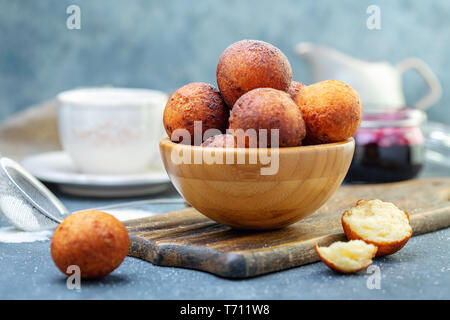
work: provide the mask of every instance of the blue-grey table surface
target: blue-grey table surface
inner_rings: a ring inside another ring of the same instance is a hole
[[[53,264],[50,254],[49,241],[42,242],[11,244],[0,243],[0,299],[7,299],[450,299],[450,227],[433,233],[413,237],[403,249],[394,255],[376,259],[373,264],[379,268],[380,282],[379,288],[369,289],[368,282],[373,284],[374,274],[364,271],[351,275],[342,275],[334,273],[322,263],[315,263],[253,278],[240,280],[229,280],[204,272],[179,268],[155,266],[148,262],[131,257],[127,257],[120,267],[107,277],[94,281],[81,281],[81,290],[69,290],[66,285],[66,279]],[[59,195],[69,210],[73,211],[112,204],[134,199],[107,200],[83,199]],[[423,176],[450,176],[449,170],[435,170],[429,169],[424,171]],[[172,190],[157,197],[177,197],[176,191]]]

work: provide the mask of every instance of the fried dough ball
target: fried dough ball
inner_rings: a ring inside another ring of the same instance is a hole
[[[309,143],[327,143],[345,140],[353,136],[359,128],[362,118],[362,106],[360,98],[357,92],[347,84],[336,80],[328,80],[304,87],[294,99],[301,111],[306,125],[307,134],[306,139]]]
[[[258,147],[262,141],[259,141],[261,136],[260,129],[267,129],[267,147],[271,147],[271,129],[279,129],[279,147],[288,147],[299,146],[306,134],[304,122],[300,111],[288,94],[282,91],[270,88],[259,88],[248,92],[238,99],[231,112],[229,123],[229,129],[234,129],[233,133],[237,139],[238,146],[242,146],[244,139],[248,148],[253,146],[244,136],[245,131],[249,129],[254,129],[258,137]]]
[[[228,148],[232,148],[236,147],[236,143],[235,138],[233,135],[227,134],[223,134],[219,135],[213,136],[209,138],[202,143],[202,146],[209,147],[217,147]]]
[[[287,92],[291,97],[293,100],[296,96],[305,86],[304,84],[299,82],[293,81],[292,81],[287,91]]]
[[[292,70],[289,62],[286,56],[276,47],[266,42],[254,40],[242,40],[231,45],[223,52],[219,59],[216,71],[217,83],[221,93],[229,107],[232,108],[239,97],[252,90],[258,88],[272,88],[284,91],[287,91],[292,79]]]
[[[341,242],[339,241],[332,244],[328,247],[319,247],[317,243],[315,245],[316,252],[320,258],[327,266],[336,271],[343,273],[352,273],[357,272],[366,268],[373,263],[372,258],[376,255],[377,247],[371,244],[368,244],[361,240],[354,240],[347,242]]]
[[[130,242],[128,233],[125,227],[121,222],[111,215],[97,210],[85,210],[68,216],[56,229],[52,238],[51,245],[51,254],[54,262],[61,272],[67,275],[72,274],[67,272],[67,268],[72,265],[79,266],[82,278],[98,278],[106,276],[114,270],[121,264],[128,252]]]
[[[341,220],[344,231],[348,239],[359,239],[372,244],[378,247],[377,256],[389,255],[399,251],[409,240],[412,234],[412,229],[410,223],[408,214],[391,203],[376,199],[374,200],[359,200],[354,207],[345,212],[342,216]]]
[[[216,129],[224,133],[228,125],[229,111],[217,88],[207,83],[194,82],[186,85],[180,88],[171,95],[165,107],[163,118],[164,127],[169,137],[175,142],[182,142],[186,144],[194,144],[194,121],[201,121],[202,128],[202,137],[206,130],[211,129]],[[172,133],[177,129],[186,129],[190,135],[190,142],[184,141],[184,138]]]

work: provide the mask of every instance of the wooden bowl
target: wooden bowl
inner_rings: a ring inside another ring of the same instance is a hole
[[[343,181],[351,162],[355,145],[353,138],[341,142],[319,145],[275,149],[255,148],[217,148],[175,144],[167,138],[160,141],[160,149],[165,168],[176,188],[193,207],[206,216],[220,223],[239,229],[276,229],[292,224],[310,215],[327,201]],[[267,156],[273,157],[268,165]],[[213,163],[211,157],[215,157],[217,163]],[[278,170],[275,170],[278,157]],[[272,164],[272,170],[267,169]]]

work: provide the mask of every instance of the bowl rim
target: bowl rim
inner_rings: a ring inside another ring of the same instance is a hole
[[[242,153],[246,153],[262,151],[273,150],[273,148],[222,148],[206,146],[202,146],[181,144],[172,142],[167,136],[160,141],[160,147],[170,149],[175,147],[189,149],[192,151],[210,151],[219,149],[224,152]],[[286,147],[276,148],[279,153],[288,153],[305,152],[320,149],[324,150],[329,149],[333,149],[337,147],[344,146],[351,144],[355,145],[355,141],[353,137],[351,137],[345,140],[331,143],[312,145],[301,146],[291,147]]]

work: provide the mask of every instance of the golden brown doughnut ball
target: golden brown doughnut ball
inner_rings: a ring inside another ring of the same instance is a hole
[[[305,125],[301,113],[296,105],[287,93],[282,91],[270,88],[259,88],[246,93],[237,100],[231,112],[229,128],[234,130],[241,129],[245,130],[250,129],[255,129],[258,134],[259,141],[259,129],[267,129],[267,147],[271,146],[271,138],[270,129],[279,129],[279,147],[291,147],[301,145],[301,141],[305,136]],[[242,140],[242,133],[238,134],[236,130],[234,134],[237,138],[238,146]]]
[[[232,148],[236,147],[236,143],[235,138],[233,135],[229,134],[223,134],[219,135],[216,135],[209,138],[202,143],[202,146],[207,147],[217,147],[228,148]]]
[[[231,45],[223,52],[219,59],[216,72],[218,87],[228,106],[232,108],[237,99],[244,94],[256,88],[272,88],[284,91],[288,89],[292,79],[292,69],[286,56],[276,47],[266,42],[254,40],[242,40]]]
[[[362,106],[360,98],[357,92],[350,86],[340,81],[334,80],[328,80],[310,85],[303,88],[294,100],[302,112],[303,118],[306,124],[307,135],[305,140],[309,143],[327,143],[341,141],[351,137],[355,134],[359,127],[362,119]]]
[[[111,215],[97,210],[85,210],[68,216],[56,229],[52,238],[51,245],[51,254],[54,262],[61,272],[68,275],[67,268],[72,265],[77,265],[80,269],[82,278],[97,278],[106,276],[114,270],[121,264],[128,252],[130,242],[127,230],[121,222]]]
[[[305,85],[302,83],[294,81],[292,81],[287,91],[287,93],[292,97],[290,98],[294,99],[296,95],[300,92]]]
[[[202,125],[202,138],[205,131],[212,128],[217,129],[221,132],[224,132],[228,126],[229,111],[217,88],[207,83],[194,82],[184,86],[175,91],[169,99],[165,107],[163,118],[164,127],[169,137],[175,141],[175,142],[181,142],[182,138],[178,141],[176,141],[176,137],[172,137],[172,133],[177,129],[187,129],[191,137],[191,144],[194,144],[194,121],[201,121]]]

